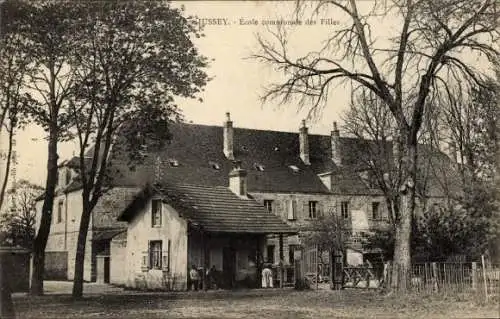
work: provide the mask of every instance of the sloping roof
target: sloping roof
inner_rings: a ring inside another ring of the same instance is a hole
[[[368,149],[376,143],[383,145],[384,157],[380,162],[389,165],[393,162],[391,141],[379,142],[346,137],[340,137],[342,167],[335,164],[331,158],[331,135],[319,135],[309,134],[310,161],[312,165],[306,166],[299,157],[299,133],[239,128],[234,128],[233,146],[235,159],[242,162],[242,167],[248,171],[247,183],[249,192],[297,193],[330,193],[356,195],[380,194],[379,189],[371,188],[359,177],[359,172],[367,169],[366,162],[370,156]],[[234,165],[223,155],[223,127],[181,123],[171,123],[169,127],[173,137],[163,149],[146,151],[146,157],[142,163],[133,168],[128,165],[128,156],[124,147],[118,146],[125,144],[123,140],[118,142],[111,155],[113,160],[113,185],[123,187],[140,187],[154,180],[155,159],[160,156],[162,173],[167,182],[211,186],[229,186],[228,174]],[[433,156],[436,167],[448,167],[451,162],[445,154],[426,146],[421,146],[421,151]],[[435,181],[429,181],[427,191],[435,196],[442,196],[442,187]],[[316,174],[332,173],[332,191],[328,190]],[[178,166],[169,166],[169,160],[177,160]],[[294,172],[289,166],[297,166],[300,171]],[[79,185],[69,185],[73,189]]]
[[[126,229],[112,229],[108,230],[100,230],[94,231],[92,240],[94,241],[109,240],[115,237],[117,235],[126,232]]]
[[[94,229],[106,229],[114,228],[125,229],[128,224],[117,221],[118,216],[136,197],[140,193],[142,189],[137,187],[116,187],[107,191],[99,200],[93,211],[93,216],[92,220]]]
[[[140,185],[151,180],[155,157],[160,156],[162,160],[162,169],[168,181],[210,186],[229,186],[228,175],[234,164],[223,155],[223,127],[173,123],[170,128],[173,138],[164,149],[149,152],[149,157],[134,170],[130,170],[126,164],[127,155],[117,149],[113,156],[114,160],[121,161],[120,170],[124,173],[114,181],[120,185]],[[328,189],[323,185],[313,169],[303,164],[299,156],[299,142],[297,134],[291,133],[234,128],[234,155],[236,159],[242,161],[242,167],[248,170],[248,191],[253,192],[290,192],[313,193],[328,193]],[[180,164],[176,168],[168,164],[168,159],[174,159]],[[299,168],[299,172],[294,172],[288,165],[294,165]],[[260,165],[265,169],[261,171],[256,169],[254,165]],[[214,169],[212,164],[217,164],[220,169]]]
[[[150,198],[153,194],[161,194],[168,203],[177,210],[182,217],[187,219],[191,224],[200,227],[204,230],[210,232],[268,234],[266,233],[287,233],[292,234],[297,232],[275,215],[265,210],[263,206],[251,199],[243,199],[231,192],[228,188],[220,186],[205,186],[182,184],[175,184],[164,182],[159,185],[147,187],[141,196],[137,196],[137,201],[131,204],[120,216],[120,220],[128,221],[140,211],[146,199]]]

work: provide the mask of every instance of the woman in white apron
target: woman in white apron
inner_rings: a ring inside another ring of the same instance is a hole
[[[273,288],[273,282],[272,271],[269,267],[269,265],[264,265],[264,269],[262,271],[262,288]]]

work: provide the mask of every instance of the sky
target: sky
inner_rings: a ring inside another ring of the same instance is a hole
[[[281,19],[294,19],[294,1],[172,1],[175,7],[185,6],[187,15],[194,15],[206,22],[204,30],[205,38],[195,39],[195,43],[202,54],[213,60],[206,72],[214,79],[209,82],[200,96],[204,102],[193,100],[181,100],[177,101],[187,121],[199,124],[222,125],[226,112],[230,112],[235,127],[277,130],[297,132],[301,121],[307,117],[309,109],[299,109],[297,104],[291,103],[284,105],[272,102],[263,105],[260,98],[268,84],[282,79],[277,72],[268,66],[248,57],[258,49],[256,35],[261,34],[265,37],[270,36],[262,21]],[[27,179],[40,185],[44,184],[46,174],[47,146],[43,130],[35,125],[31,125],[16,135],[18,163],[16,179]],[[291,55],[299,57],[310,51],[319,49],[328,35],[337,30],[345,19],[341,12],[332,11],[323,13],[315,19],[316,25],[306,25],[306,20],[310,15],[305,16],[301,19],[302,25],[289,29]],[[334,121],[341,122],[341,114],[347,109],[350,99],[350,90],[346,87],[336,87],[329,92],[329,103],[317,118],[307,118],[307,124],[311,134],[329,134]],[[398,23],[390,17],[383,17],[373,25],[372,32],[377,36],[385,37]],[[59,144],[59,156],[61,160],[70,158],[76,149],[74,143]],[[359,2],[360,11],[369,9],[374,2],[368,0]],[[215,21],[222,23],[218,25],[210,24]],[[0,149],[7,145],[3,140]],[[256,20],[258,25],[252,24]]]
[[[193,100],[178,100],[186,121],[200,124],[220,125],[224,122],[226,112],[230,112],[234,127],[240,127],[289,131],[298,131],[301,120],[307,117],[308,109],[299,110],[296,104],[280,105],[273,103],[262,104],[260,97],[263,93],[265,85],[271,81],[280,79],[272,69],[248,57],[257,50],[256,33],[267,33],[267,28],[262,25],[262,21],[280,18],[293,19],[293,2],[279,1],[174,1],[173,5],[179,7],[184,5],[188,15],[194,15],[201,19],[225,19],[231,25],[205,25],[204,32],[205,36],[195,42],[202,54],[213,60],[207,70],[208,75],[214,79],[207,84],[202,95],[203,103]],[[16,135],[17,153],[17,170],[16,179],[26,179],[43,186],[46,175],[47,147],[43,131],[39,126],[31,125]],[[307,122],[311,133],[329,134],[333,121],[338,121],[340,113],[347,107],[348,95],[345,90],[340,89],[335,92],[332,104],[322,112],[321,117]],[[292,47],[297,54],[306,53],[309,48],[322,43],[318,39],[323,39],[335,26],[318,23],[314,26],[297,26],[293,31],[292,38],[295,42]],[[71,157],[76,150],[75,143],[59,144],[59,155],[61,160]],[[240,18],[248,23],[255,19],[259,25],[247,24],[240,25]],[[330,16],[329,22],[336,21],[335,16]],[[1,148],[7,146],[4,139]]]

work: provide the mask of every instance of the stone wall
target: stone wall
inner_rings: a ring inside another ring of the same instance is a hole
[[[66,264],[67,274],[65,279],[70,280],[74,279],[74,274],[77,242],[82,208],[81,191],[76,191],[70,193],[57,195],[54,200],[51,228],[46,248],[46,252],[65,252],[67,256]],[[93,275],[92,248],[92,231],[88,230],[85,254],[84,277],[84,281],[92,281],[96,279]],[[38,201],[37,208],[36,229],[38,230],[40,221],[41,209],[44,201]],[[61,265],[56,267],[62,269],[65,265]],[[58,260],[62,263],[62,258]]]
[[[124,239],[119,235],[113,239],[110,244],[110,283],[118,285],[126,285],[127,281],[127,270],[126,266],[127,260],[127,246],[126,235]]]

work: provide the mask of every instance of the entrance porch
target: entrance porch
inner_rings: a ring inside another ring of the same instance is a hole
[[[266,248],[266,234],[215,232],[191,231],[188,236],[188,270],[194,265],[199,270],[203,289],[221,288],[225,289],[240,288],[257,288],[261,287],[261,274],[265,260],[263,252]],[[276,281],[276,287],[280,287],[285,280],[286,274],[283,267],[273,268],[274,276]],[[283,234],[277,234],[277,237],[282,238],[279,242],[280,260],[284,261],[283,250]],[[207,277],[207,270],[215,267],[216,273],[210,278]],[[190,281],[188,277],[188,288],[190,285]]]

